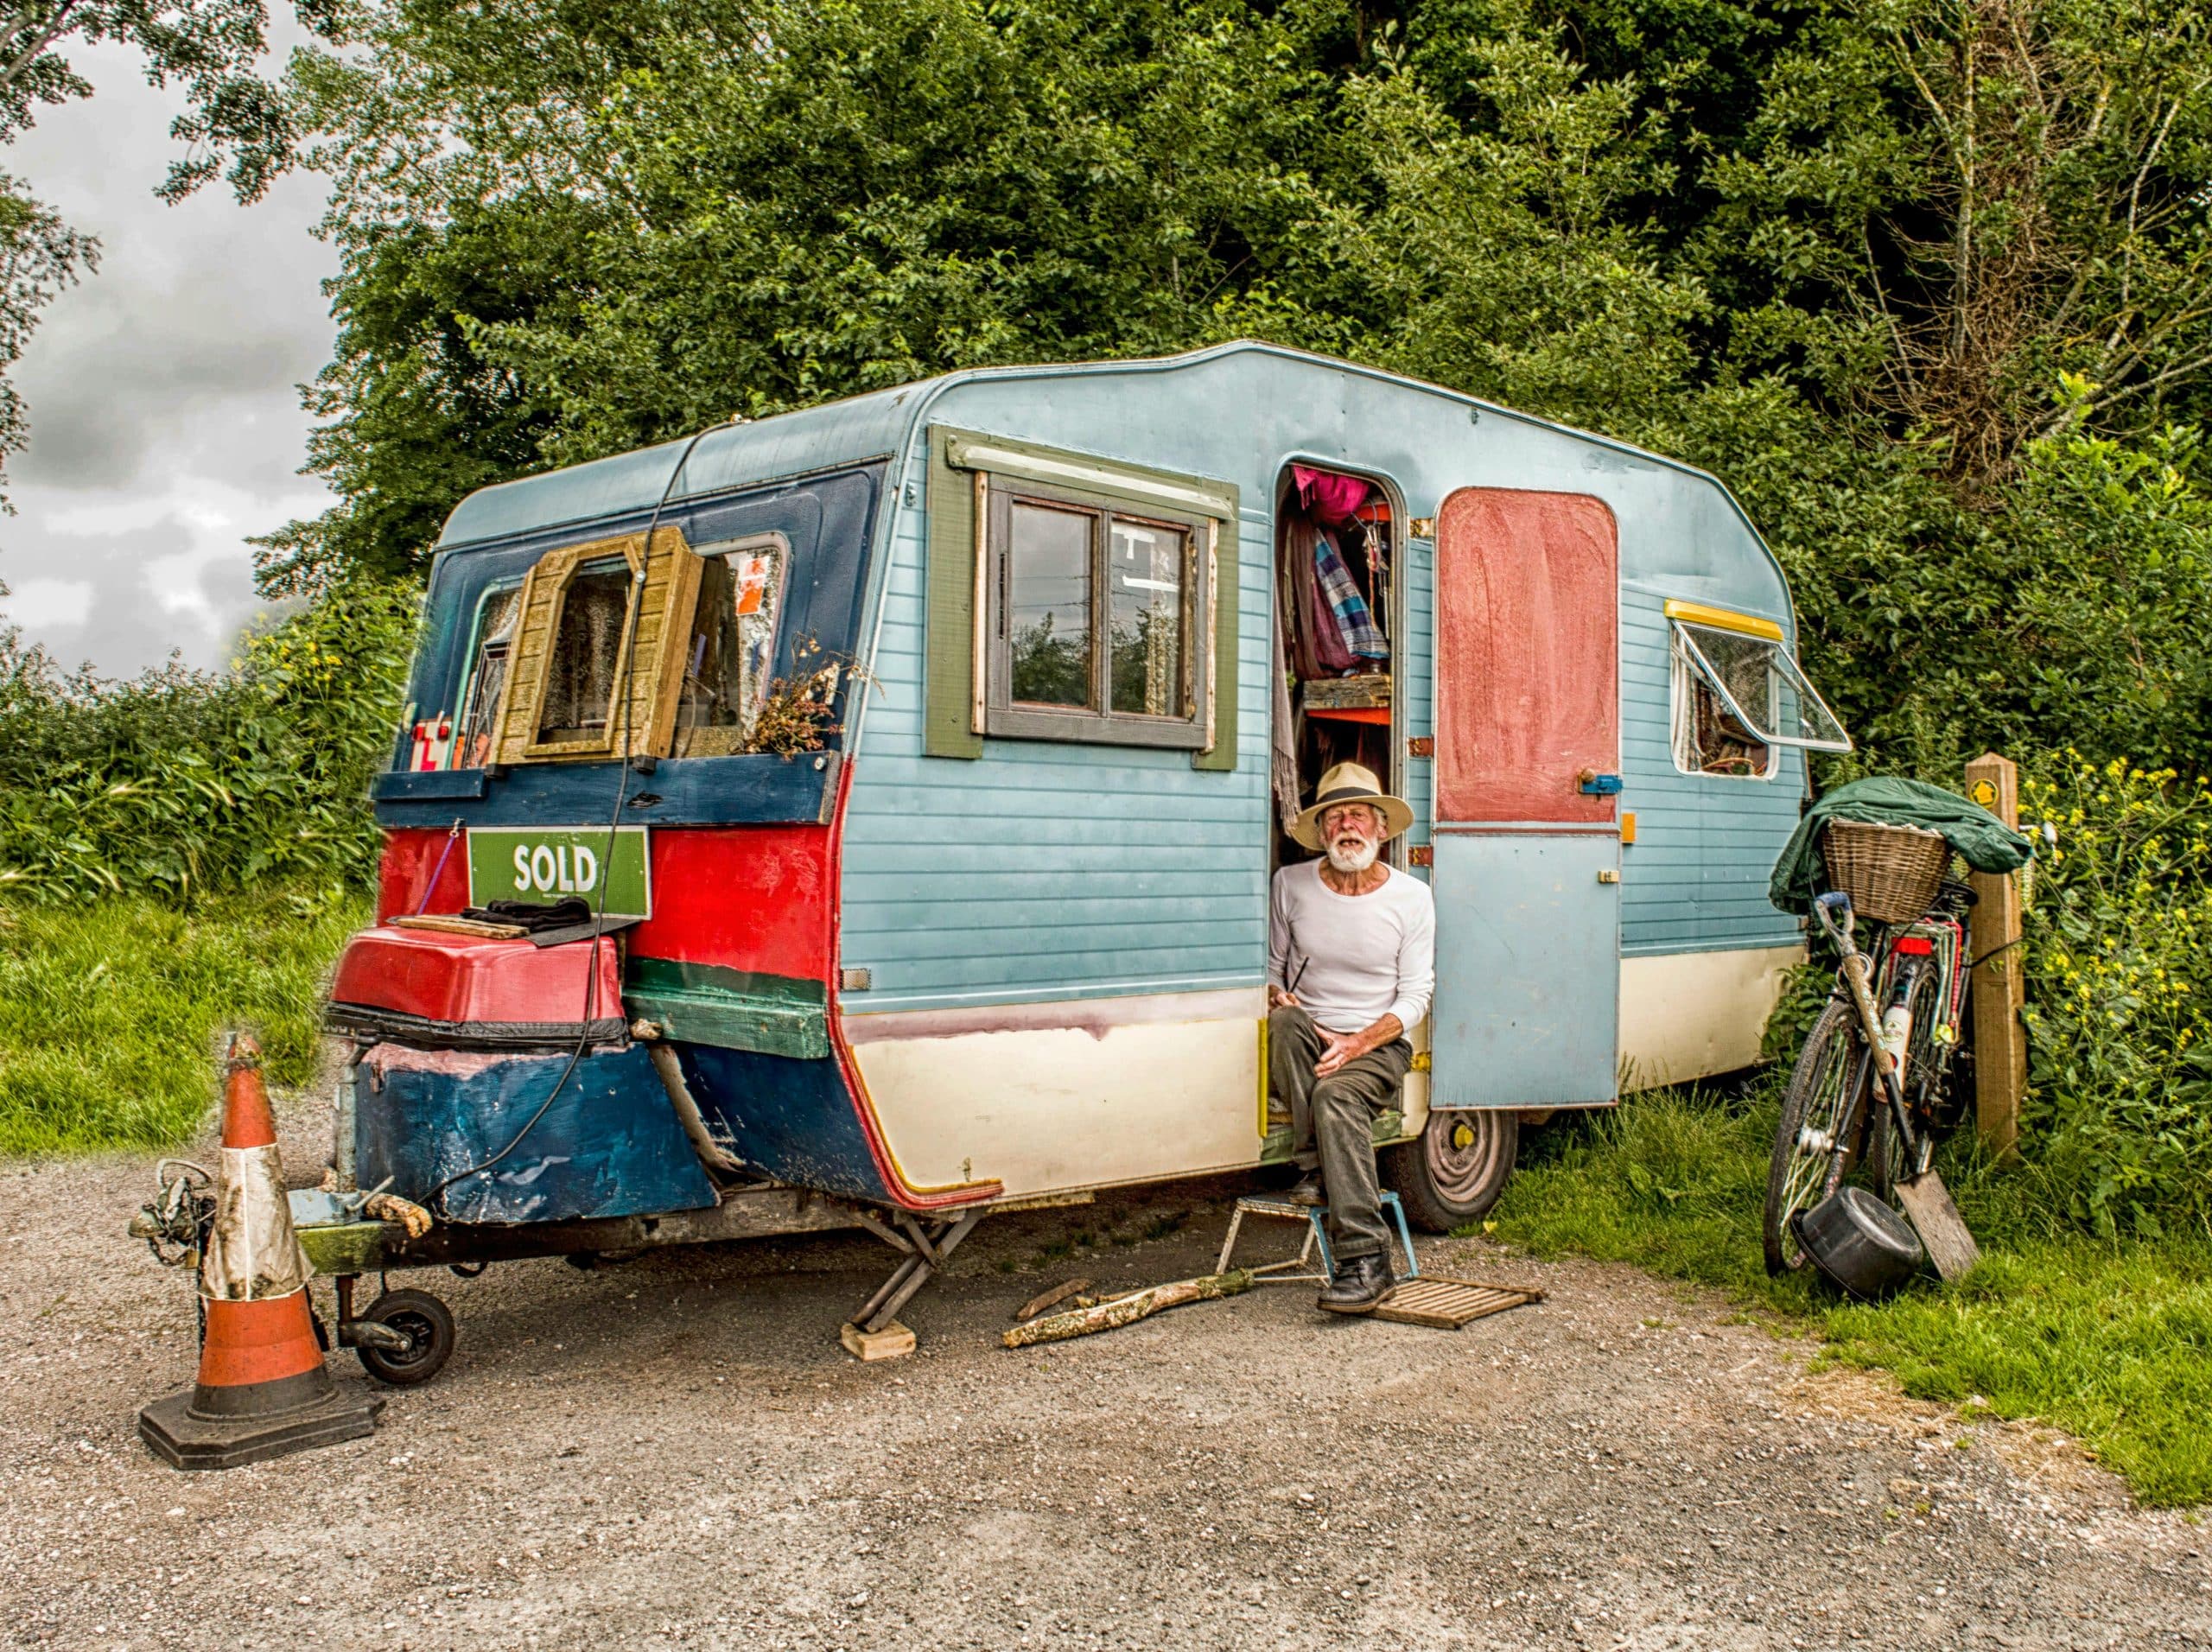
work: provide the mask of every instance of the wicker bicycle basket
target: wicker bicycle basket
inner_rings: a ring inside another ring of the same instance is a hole
[[[1949,845],[1942,833],[1914,828],[1837,820],[1825,826],[1821,848],[1829,887],[1847,893],[1858,915],[1884,923],[1905,924],[1922,917],[1934,900],[1952,858]]]

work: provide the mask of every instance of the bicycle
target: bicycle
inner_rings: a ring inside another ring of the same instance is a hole
[[[1958,1124],[1972,1092],[1963,1076],[1972,1059],[1963,1042],[1970,951],[1971,887],[1939,874],[1932,899],[1908,902],[1919,914],[1901,924],[1869,918],[1868,946],[1858,946],[1853,896],[1839,888],[1815,900],[1814,918],[1840,953],[1835,988],[1803,1042],[1787,1090],[1770,1164],[1762,1227],[1767,1270],[1777,1276],[1808,1265],[1796,1220],[1855,1177],[1885,1204],[1898,1204],[1897,1185],[1926,1172],[1936,1145]]]

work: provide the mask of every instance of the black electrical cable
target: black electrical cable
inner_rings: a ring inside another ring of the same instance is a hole
[[[454,1183],[489,1170],[512,1153],[543,1118],[579,1064],[590,1041],[592,1023],[598,1007],[599,969],[597,950],[612,882],[613,853],[626,797],[630,760],[625,750],[630,726],[631,690],[635,670],[634,637],[644,607],[644,589],[658,523],[698,442],[717,430],[734,427],[741,421],[734,418],[701,430],[690,437],[672,469],[649,518],[621,645],[623,668],[617,696],[619,721],[612,732],[612,747],[616,758],[616,788],[600,863],[604,870],[594,911],[582,1015],[575,1045],[565,1065],[538,1108],[505,1147],[487,1159],[443,1179],[425,1196],[424,1205],[437,1202],[442,1211],[444,1191]]]

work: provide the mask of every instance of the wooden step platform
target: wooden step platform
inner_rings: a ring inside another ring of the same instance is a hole
[[[1540,1289],[1496,1285],[1426,1274],[1397,1284],[1372,1316],[1379,1319],[1454,1331],[1478,1318],[1543,1300],[1545,1293]]]

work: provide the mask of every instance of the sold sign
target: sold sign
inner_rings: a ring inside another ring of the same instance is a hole
[[[471,829],[467,833],[470,904],[480,907],[499,899],[542,905],[578,896],[607,916],[645,918],[651,913],[649,839],[646,827],[625,827],[611,832],[603,827],[573,829]]]

